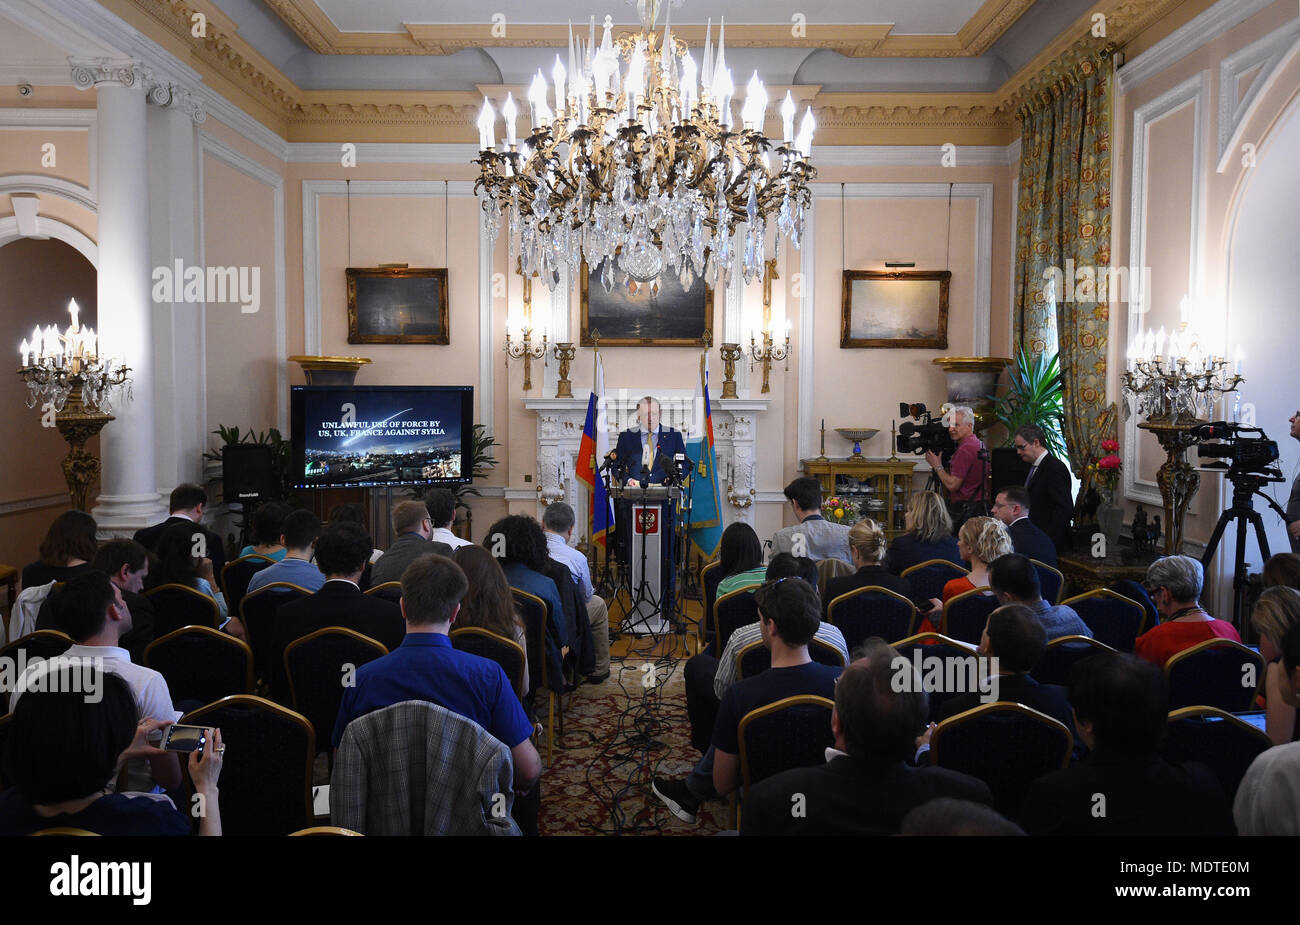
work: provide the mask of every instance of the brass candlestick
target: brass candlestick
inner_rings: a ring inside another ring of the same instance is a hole
[[[896,453],[897,442],[896,437],[896,421],[891,421],[891,438],[890,442],[891,450],[891,454],[888,458],[888,461],[895,462],[900,460]]]
[[[575,359],[576,353],[575,345],[571,342],[556,342],[553,349],[555,357],[559,363],[559,379],[557,383],[556,398],[573,398],[571,383],[568,377],[571,362]]]
[[[736,363],[744,354],[739,343],[723,343],[720,348],[720,352],[724,365],[724,377],[721,398],[726,399],[734,399],[738,397],[734,376]]]
[[[829,460],[825,453],[825,438],[826,432],[825,423],[823,418],[820,425],[820,454],[817,458],[817,461],[824,462]]]

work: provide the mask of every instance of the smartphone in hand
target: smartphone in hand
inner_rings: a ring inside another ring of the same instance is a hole
[[[187,753],[197,751],[201,753],[207,741],[207,728],[202,726],[185,725],[173,724],[165,730],[161,746],[163,750]]]

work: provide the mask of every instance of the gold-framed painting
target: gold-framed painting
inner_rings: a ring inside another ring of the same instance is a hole
[[[346,268],[347,288],[348,344],[449,344],[448,309],[448,268],[402,268]]]
[[[594,331],[599,335],[599,346],[669,346],[712,347],[714,292],[698,275],[689,289],[683,287],[676,273],[667,270],[659,277],[657,293],[650,284],[621,279],[608,293],[600,280],[601,265],[591,271],[584,260],[580,270],[581,346],[595,346]]]
[[[845,270],[843,274],[841,348],[905,347],[946,349],[951,271],[879,271]]]

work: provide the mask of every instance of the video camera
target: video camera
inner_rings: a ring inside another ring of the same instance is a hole
[[[1198,451],[1200,457],[1218,460],[1201,465],[1203,469],[1225,471],[1229,478],[1253,477],[1271,481],[1285,481],[1281,471],[1273,464],[1280,458],[1277,442],[1269,439],[1262,429],[1229,422],[1213,422],[1199,425],[1192,430],[1192,435],[1200,445]],[[1223,443],[1204,443],[1208,440],[1223,440]],[[1243,436],[1254,433],[1259,436]]]
[[[897,451],[901,453],[912,453],[919,455],[931,450],[942,457],[955,451],[956,445],[949,433],[948,427],[940,420],[936,420],[923,403],[914,404],[900,403],[900,417],[913,417],[918,423],[906,421],[899,425],[896,441]]]

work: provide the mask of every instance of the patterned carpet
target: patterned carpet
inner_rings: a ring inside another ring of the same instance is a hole
[[[553,763],[543,771],[539,830],[542,835],[631,834],[708,835],[727,827],[728,805],[718,802],[702,805],[697,826],[686,825],[671,814],[649,790],[653,776],[684,777],[701,755],[691,745],[683,682],[684,658],[659,658],[653,665],[657,685],[648,690],[642,686],[649,676],[648,658],[634,650],[626,658],[612,662],[610,678],[600,686],[584,685],[566,699],[562,736],[556,736]]]

